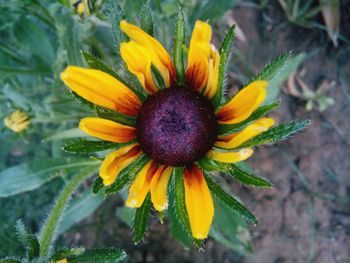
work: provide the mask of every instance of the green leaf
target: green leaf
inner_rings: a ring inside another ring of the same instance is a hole
[[[80,137],[85,137],[89,136],[88,134],[84,133],[81,129],[77,128],[71,128],[73,129],[68,129],[61,131],[59,131],[50,136],[47,137],[42,140],[43,142],[56,141],[62,140],[75,138]]]
[[[29,260],[33,260],[34,258],[39,256],[40,250],[39,243],[35,235],[29,232],[27,228],[24,225],[20,219],[16,223],[16,227],[17,235],[19,239],[25,248],[27,252],[27,256]]]
[[[223,16],[225,12],[232,9],[232,8],[241,1],[238,0],[223,0],[219,1],[198,1],[199,4],[194,6],[194,9],[191,15],[191,19],[195,19],[199,18],[204,21],[210,20],[208,21],[214,21]]]
[[[91,249],[87,250],[83,253],[80,255],[75,256],[71,256],[67,258],[68,262],[73,263],[93,262],[97,262],[112,263],[121,262],[126,256],[126,254],[124,250],[111,248],[100,248],[96,249]]]
[[[69,248],[65,249],[61,249],[53,253],[53,254],[50,258],[50,262],[56,262],[56,261],[64,259],[69,257],[78,255],[82,254],[85,250],[84,248]]]
[[[102,60],[87,52],[83,51],[82,52],[82,53],[86,62],[90,68],[100,70],[112,76],[122,83],[130,89],[138,96],[141,101],[145,101],[145,96],[143,93],[132,87],[116,72],[109,66],[105,64]],[[118,26],[119,28],[119,23]]]
[[[150,35],[153,36],[154,27],[153,24],[153,16],[152,11],[149,0],[147,0],[143,5],[140,12],[140,16],[141,28],[142,29]]]
[[[305,129],[309,126],[311,122],[309,120],[306,120],[302,121],[293,121],[289,123],[285,124],[284,123],[274,127],[264,132],[244,143],[239,147],[241,148],[250,147],[279,141],[287,139],[288,137]]]
[[[215,95],[212,99],[212,103],[216,109],[220,104],[222,99],[224,82],[225,72],[227,61],[230,56],[232,45],[234,40],[235,32],[235,25],[232,25],[226,34],[222,43],[219,49],[220,58],[219,67],[217,90]]]
[[[96,152],[112,149],[116,150],[127,145],[134,143],[136,141],[132,141],[127,143],[118,143],[106,141],[99,141],[86,139],[82,138],[77,138],[79,139],[74,139],[64,144],[62,148],[64,151],[72,153],[79,153],[90,154]]]
[[[133,238],[133,242],[136,244],[140,242],[143,238],[146,232],[147,224],[151,209],[151,199],[150,192],[149,192],[146,197],[141,207],[137,208],[134,219],[133,230],[134,231]]]
[[[136,126],[136,118],[124,115],[124,114],[118,112],[99,106],[95,106],[95,109],[98,116],[102,118],[107,119],[126,125],[134,127]]]
[[[131,164],[121,171],[116,180],[112,185],[108,186],[105,190],[105,194],[111,194],[119,191],[124,188],[127,184],[133,180],[139,171],[143,168],[146,163],[150,160],[148,156],[144,154],[143,153],[140,157]]]
[[[40,257],[47,257],[55,239],[57,232],[58,225],[62,217],[62,215],[73,193],[80,184],[88,177],[97,171],[97,166],[95,169],[91,168],[83,170],[72,178],[63,189],[59,195],[45,223],[41,228],[39,241],[40,247]]]
[[[95,194],[96,194],[104,187],[103,180],[100,176],[97,176],[92,185],[92,193]]]
[[[2,258],[0,259],[0,263],[19,263],[23,262],[18,258],[14,257],[5,257],[7,258]]]
[[[0,172],[0,197],[6,197],[27,191],[33,190],[39,187],[43,184],[70,171],[77,170],[86,167],[93,167],[100,163],[97,161],[77,159],[58,158],[56,159],[41,159],[17,165],[6,169]]]
[[[166,88],[165,85],[163,78],[161,74],[157,68],[152,64],[151,67],[151,71],[153,79],[155,82],[155,83],[159,90],[162,90]]]
[[[227,172],[238,181],[243,184],[247,186],[252,186],[266,188],[273,187],[272,183],[268,181],[265,179],[261,178],[241,169],[237,166],[233,164],[232,163],[229,167]]]
[[[276,58],[265,67],[262,72],[260,72],[257,76],[253,78],[253,81],[258,80],[264,80],[268,81],[268,89],[267,93],[268,95],[263,104],[267,104],[273,102],[276,98],[279,92],[280,88],[283,83],[289,76],[291,74],[297,69],[300,64],[305,58],[305,53],[297,54],[299,55],[293,57],[291,53],[285,53]]]
[[[238,215],[230,209],[229,209],[223,204],[214,196],[215,209],[215,213],[213,221],[209,235],[216,240],[226,246],[232,249],[241,254],[243,254],[246,252],[252,252],[253,248],[252,247],[251,237],[246,223],[243,218]]]
[[[101,205],[104,200],[103,195],[95,195],[90,191],[86,191],[73,199],[69,204],[63,215],[60,225],[58,229],[58,235],[65,232],[69,229],[75,224],[79,222],[90,215]]]
[[[175,193],[175,218],[177,218],[183,229],[188,235],[188,236],[192,238],[195,245],[199,248],[200,248],[204,245],[203,244],[202,240],[193,239],[190,225],[186,207],[185,200],[184,177],[183,179],[184,173],[184,168],[182,167],[175,167],[173,171],[175,179],[175,189],[174,187]]]
[[[250,211],[234,198],[229,194],[227,193],[219,186],[207,175],[205,175],[206,180],[209,188],[219,201],[226,205],[227,207],[228,208],[235,212],[239,215],[244,218],[248,221],[254,224],[258,223],[255,217]]]
[[[179,84],[183,84],[185,79],[184,61],[183,54],[184,50],[183,49],[185,38],[185,24],[184,17],[183,13],[181,9],[179,9],[176,25],[174,42],[173,55],[174,64],[176,69],[177,75],[177,79],[179,83]]]
[[[275,103],[270,104],[262,106],[257,109],[252,113],[250,117],[243,121],[239,123],[235,124],[219,124],[219,135],[227,135],[240,131],[253,121],[256,120],[265,115],[271,111],[277,108],[280,104],[275,102]]]
[[[179,220],[175,210],[175,206],[173,207],[175,203],[175,190],[174,192],[175,184],[175,176],[172,176],[168,187],[169,197],[169,204],[172,206],[167,209],[168,215],[169,220],[171,224],[171,231],[174,238],[182,243],[187,248],[191,247],[192,243],[192,238],[188,232],[184,230],[183,226]]]
[[[126,41],[126,39],[125,34],[121,31],[120,26],[120,24],[121,20],[125,19],[125,15],[123,10],[120,6],[118,1],[110,0],[109,2],[108,0],[108,5],[110,20],[112,27],[112,34],[114,39],[115,45],[115,46],[119,48],[121,42]]]
[[[31,20],[25,17],[20,17],[17,21],[14,26],[14,34],[17,38],[18,42],[22,44],[22,46],[29,48],[31,53],[36,55],[41,58],[42,61],[50,68],[51,68],[55,60],[56,54],[55,56],[55,51],[52,44],[49,39],[47,32],[43,31],[43,29]]]
[[[252,173],[244,170],[239,167],[235,164],[226,163],[222,163],[205,157],[197,161],[198,165],[204,170],[208,171],[212,171],[223,172],[228,174],[235,178],[238,181],[243,184],[247,186],[252,186],[265,188],[274,186],[270,183],[270,182],[263,178],[256,176]]]

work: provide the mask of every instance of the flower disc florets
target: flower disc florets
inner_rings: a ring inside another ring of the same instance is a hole
[[[191,88],[180,86],[177,86],[165,89],[149,97],[143,105],[139,116],[137,120],[137,137],[144,152],[157,161],[161,163],[173,166],[177,166],[189,164],[204,156],[212,147],[217,137],[217,122],[213,108],[207,99]]]

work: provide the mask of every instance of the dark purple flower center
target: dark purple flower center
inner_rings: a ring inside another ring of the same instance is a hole
[[[165,89],[151,96],[144,102],[137,120],[137,136],[140,144],[144,152],[157,162],[168,165],[175,166],[187,165],[192,163],[205,155],[212,147],[217,137],[217,123],[213,107],[207,99],[189,87],[177,86]]]

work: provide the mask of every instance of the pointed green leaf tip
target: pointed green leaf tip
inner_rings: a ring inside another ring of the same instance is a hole
[[[30,261],[39,256],[40,250],[40,248],[38,240],[35,235],[29,232],[22,222],[21,220],[17,220],[16,227],[17,235],[27,252],[27,256]]]
[[[150,192],[149,192],[146,197],[141,207],[136,210],[133,227],[134,234],[133,237],[133,242],[136,244],[140,242],[143,238],[145,234],[147,229],[147,225],[151,209],[151,199]]]
[[[183,84],[185,79],[184,60],[183,56],[183,52],[185,37],[185,27],[184,16],[182,11],[180,7],[178,14],[178,16],[176,24],[175,36],[174,40],[173,57],[174,62],[177,74],[177,79],[179,83],[179,84]]]
[[[303,53],[293,56],[291,52],[289,52],[281,55],[276,58],[269,63],[257,76],[252,79],[252,81],[257,80],[264,80],[268,81],[268,94],[265,100],[264,104],[270,103],[275,100],[276,96],[277,96],[281,86],[286,79],[295,71],[300,64],[305,58],[305,53]]]
[[[152,9],[150,5],[150,1],[148,0],[146,0],[141,9],[140,13],[141,29],[148,33],[148,34],[152,36],[154,31],[154,25],[153,18]]]
[[[270,143],[284,140],[296,133],[300,132],[305,129],[311,124],[310,120],[299,121],[297,120],[286,124],[284,123],[283,123],[268,130],[255,137],[244,143],[240,146],[242,148],[256,146],[268,143]]]
[[[225,36],[223,41],[219,49],[220,58],[219,67],[217,90],[215,95],[212,100],[212,102],[215,108],[217,108],[220,104],[222,99],[224,87],[225,70],[226,68],[227,60],[229,59],[233,42],[234,41],[235,31],[235,25],[232,25],[229,29]]]
[[[253,214],[244,206],[234,198],[223,190],[223,189],[214,182],[209,176],[205,175],[205,176],[208,186],[212,193],[216,196],[219,201],[225,205],[230,209],[235,212],[239,215],[247,220],[252,223],[255,224],[257,223],[257,220]]]

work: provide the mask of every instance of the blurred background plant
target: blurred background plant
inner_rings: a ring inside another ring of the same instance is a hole
[[[85,136],[77,127],[78,120],[90,112],[80,106],[59,80],[59,74],[67,64],[87,66],[80,51],[92,53],[122,74],[124,69],[118,53],[121,37],[117,23],[123,15],[130,21],[139,21],[139,11],[145,8],[143,0],[126,1],[83,0],[79,1],[15,0],[0,2],[0,117],[4,120],[0,125],[1,148],[0,153],[0,257],[16,255],[25,250],[16,239],[15,222],[20,218],[35,234],[43,229],[41,222],[47,218],[53,202],[62,188],[87,168],[90,172],[70,193],[72,200],[68,198],[61,209],[66,211],[62,217],[57,219],[57,230],[49,242],[57,240],[57,247],[72,246],[82,243],[88,247],[103,246],[111,243],[117,247],[125,247],[130,254],[130,262],[146,260],[148,253],[158,254],[149,243],[135,247],[130,243],[131,237],[122,230],[131,225],[134,211],[122,206],[123,197],[106,199],[101,195],[93,195],[90,190],[91,180],[86,178],[95,173],[96,157],[90,160],[85,156],[67,154],[60,149],[68,139]],[[290,62],[278,76],[271,80],[268,103],[275,100],[283,83],[299,64],[303,62],[303,68],[290,76],[283,91],[290,108],[282,108],[280,115],[289,116],[299,102],[303,102],[301,108],[313,111],[310,119],[316,119],[316,124],[333,130],[339,140],[349,146],[349,137],[343,132],[345,126],[323,112],[330,110],[346,112],[350,103],[349,80],[343,77],[347,65],[343,58],[349,58],[349,17],[344,10],[350,10],[350,1],[293,1],[281,0],[277,2],[268,0],[252,1],[224,0],[216,1],[150,0],[154,16],[156,37],[170,50],[172,44],[174,28],[179,6],[184,10],[187,29],[186,40],[196,19],[209,20],[213,25],[214,43],[220,43],[220,38],[232,23],[236,23],[237,42],[229,64],[227,82],[232,84],[229,93],[246,83],[262,69],[266,60],[272,60],[278,53],[287,52],[280,60]],[[232,249],[237,261],[244,260],[243,256],[253,251],[252,239],[257,235],[240,217],[224,208],[218,202],[216,215],[210,236],[224,247]],[[350,191],[320,194],[324,189],[310,186],[298,165],[300,152],[293,152],[297,157],[292,159],[282,146],[276,150],[283,152],[282,158],[305,187],[303,191],[310,202],[310,211],[314,211],[315,198],[332,200],[336,203],[348,204]],[[288,28],[290,23],[296,26],[291,34],[306,36],[304,40],[279,42],[273,37]],[[343,168],[337,168],[331,163],[324,167],[325,174],[334,183],[342,180],[339,174],[348,166],[346,161]],[[324,70],[321,77],[315,72],[322,67],[319,56],[329,56],[329,60],[336,61],[332,77]],[[192,246],[178,225],[172,225],[171,235],[188,247]],[[233,188],[224,177],[221,183],[227,190],[242,191],[251,195],[255,192]],[[315,258],[314,244],[309,251],[308,261]],[[160,237],[165,235],[161,230],[151,229]],[[299,55],[289,57],[290,48]],[[341,104],[335,99],[345,97],[345,103]],[[256,207],[260,204],[252,200],[249,206]],[[253,165],[259,170],[265,171],[262,165]],[[111,233],[122,236],[113,240]],[[310,235],[316,243],[316,238],[313,231]],[[153,224],[157,224],[158,218],[152,218]],[[349,149],[345,148],[340,154],[346,154]],[[216,251],[224,251],[220,244]],[[316,227],[316,222],[312,221],[311,228]],[[210,240],[205,248],[210,250]],[[163,244],[161,238],[155,243]],[[152,261],[157,262],[157,256]]]

